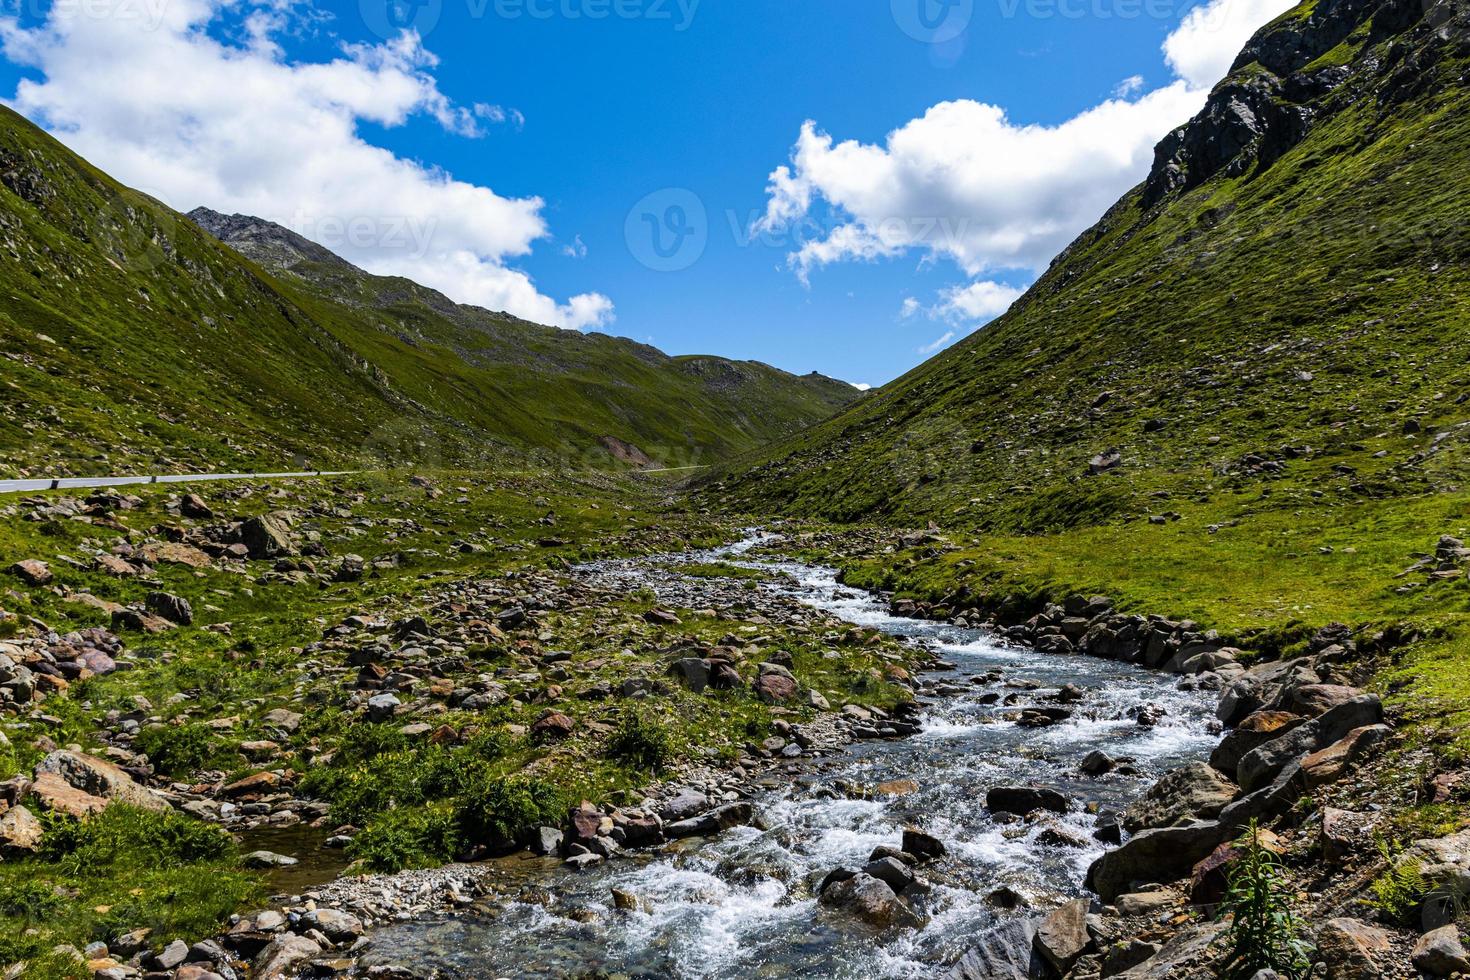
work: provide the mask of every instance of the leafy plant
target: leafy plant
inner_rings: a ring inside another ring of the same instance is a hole
[[[212,732],[205,724],[163,725],[146,728],[139,732],[135,741],[136,747],[148,756],[149,760],[158,771],[173,776],[187,775],[205,767],[216,752],[217,744]]]
[[[458,825],[452,809],[444,805],[391,811],[384,814],[356,836],[349,849],[349,855],[363,861],[370,870],[388,873],[410,868],[427,868],[437,866],[452,858],[459,849]]]
[[[1378,846],[1380,853],[1388,865],[1388,870],[1373,881],[1370,887],[1373,894],[1372,904],[1389,920],[1402,924],[1409,924],[1415,920],[1429,893],[1429,888],[1419,863],[1415,861],[1398,859],[1390,843],[1384,839],[1379,839]]]
[[[487,778],[472,787],[458,799],[455,819],[465,842],[495,846],[517,841],[540,825],[560,822],[566,807],[566,800],[557,786],[534,777],[512,777],[508,778]]]
[[[608,749],[611,754],[640,768],[650,770],[659,769],[673,754],[673,737],[667,726],[643,712],[634,712],[624,715],[617,730],[610,739]]]
[[[1248,980],[1261,970],[1271,969],[1289,980],[1305,980],[1312,975],[1311,946],[1303,939],[1283,881],[1284,870],[1278,857],[1262,844],[1259,825],[1254,820],[1236,845],[1241,854],[1228,874],[1228,888],[1221,912],[1232,919],[1228,935],[1233,947],[1220,974],[1227,980]]]

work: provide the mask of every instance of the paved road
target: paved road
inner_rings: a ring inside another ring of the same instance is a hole
[[[78,489],[121,486],[143,484],[183,483],[254,479],[275,479],[348,475],[360,471],[300,472],[252,474],[229,473],[83,478],[0,480],[0,493],[25,492],[54,489]]]

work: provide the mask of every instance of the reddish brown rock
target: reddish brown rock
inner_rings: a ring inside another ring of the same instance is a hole
[[[280,785],[280,777],[269,771],[254,774],[222,788],[222,794],[233,799],[262,795],[274,789]]]
[[[572,718],[560,712],[547,711],[532,725],[532,733],[539,737],[547,739],[563,739],[569,737],[575,729],[576,723]]]
[[[1341,740],[1307,756],[1301,763],[1302,773],[1311,789],[1335,782],[1346,774],[1354,762],[1390,736],[1393,731],[1386,725],[1372,725],[1353,730]]]
[[[769,703],[778,703],[790,701],[797,694],[797,685],[791,677],[782,674],[772,673],[764,673],[759,676],[754,683],[754,692],[758,698]]]

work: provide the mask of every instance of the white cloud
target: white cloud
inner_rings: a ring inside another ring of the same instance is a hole
[[[923,305],[916,297],[906,297],[903,301],[900,313],[901,318],[905,319],[909,319],[923,311]]]
[[[574,258],[584,258],[588,255],[588,250],[580,235],[576,235],[572,242],[563,247],[562,254],[567,257]]]
[[[852,387],[862,392],[866,392],[872,389],[872,385],[865,383],[850,383]]]
[[[1165,59],[1178,77],[1148,92],[1141,75],[1126,79],[1109,99],[1053,126],[1031,125],[1011,119],[1004,108],[972,100],[944,101],[889,133],[881,143],[836,140],[811,120],[803,125],[788,164],[777,168],[769,178],[766,212],[756,228],[768,232],[825,224],[835,230],[790,252],[787,263],[804,282],[820,267],[843,261],[872,261],[918,250],[927,261],[952,260],[971,280],[1000,269],[1039,273],[1053,257],[1148,173],[1157,141],[1196,112],[1251,32],[1293,4],[1291,0],[1216,0],[1190,13],[1164,43]],[[1016,297],[996,291],[994,283],[979,282],[947,292],[935,310],[957,320],[993,317],[996,304]],[[902,316],[912,316],[921,307],[905,302]]]
[[[934,341],[917,349],[918,354],[929,354],[938,350],[944,346],[955,337],[955,331],[951,330],[946,332]]]
[[[1295,0],[1216,0],[1190,11],[1179,27],[1166,38],[1163,45],[1166,61],[1176,74],[1194,87],[1204,89],[1212,87],[1227,74],[1234,60],[1251,36],[1260,28],[1296,5]]]
[[[967,285],[951,287],[942,293],[940,303],[934,311],[949,320],[979,325],[988,322],[1006,312],[1024,291],[1018,288],[987,280],[980,280]]]
[[[1121,81],[1114,89],[1113,94],[1114,98],[1127,98],[1134,95],[1143,90],[1145,83],[1143,76],[1135,74]]]
[[[526,273],[506,264],[549,235],[540,197],[508,198],[367,142],[357,131],[362,122],[396,127],[416,115],[427,115],[452,132],[474,137],[486,123],[519,122],[519,112],[485,104],[459,107],[440,91],[432,74],[437,61],[411,33],[380,45],[350,45],[329,61],[290,61],[275,42],[295,8],[278,0],[119,0],[53,4],[43,24],[26,29],[14,17],[0,17],[0,51],[8,60],[36,69],[43,79],[20,81],[10,105],[44,125],[76,151],[119,179],[185,211],[199,203],[221,211],[249,213],[293,227],[372,272],[410,276],[459,300],[570,328],[598,327],[612,320],[612,302],[591,292],[559,302],[540,293]]]

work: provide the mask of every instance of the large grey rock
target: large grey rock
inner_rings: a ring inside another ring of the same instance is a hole
[[[316,942],[308,938],[288,933],[275,937],[255,959],[255,980],[284,980],[295,975],[297,967],[322,953],[322,947]]]
[[[986,795],[986,807],[993,812],[1024,815],[1040,810],[1064,814],[1070,810],[1071,802],[1066,796],[1054,790],[1032,787],[1003,786],[991,788]]]
[[[239,533],[240,542],[245,545],[250,558],[260,560],[275,558],[294,554],[288,527],[282,519],[274,515],[265,515],[247,520],[240,526]]]
[[[1182,980],[1182,978],[1206,975],[1194,972],[1211,958],[1211,945],[1225,928],[1225,923],[1213,922],[1185,928],[1175,935],[1150,959],[1117,975],[1120,980]]]
[[[821,904],[842,910],[878,928],[901,926],[914,927],[919,925],[921,920],[898,896],[886,882],[867,874],[859,873],[850,878],[835,882],[823,890],[820,897]]]
[[[303,921],[308,928],[316,929],[336,943],[350,942],[363,933],[364,927],[360,919],[351,913],[332,909],[316,909],[304,916]]]
[[[1427,976],[1437,978],[1448,977],[1457,973],[1470,975],[1470,958],[1460,939],[1458,925],[1447,925],[1427,933],[1418,940],[1411,954],[1411,960],[1415,968]]]
[[[1237,776],[1241,787],[1248,793],[1272,782],[1287,766],[1308,754],[1338,741],[1355,729],[1376,724],[1382,720],[1382,707],[1377,695],[1365,694],[1339,704],[1324,714],[1249,752],[1242,758],[1237,769]]]
[[[1211,753],[1210,764],[1223,773],[1233,777],[1236,773],[1241,759],[1251,751],[1285,734],[1306,720],[1290,712],[1262,710],[1253,713],[1241,721],[1238,726],[1227,733]]]
[[[1014,919],[980,934],[974,944],[954,966],[949,974],[950,980],[1039,980],[1051,976],[1051,969],[1035,950],[1036,922],[1030,919]]]
[[[1217,710],[1217,717],[1228,726],[1234,726],[1251,714],[1266,707],[1280,697],[1285,690],[1304,685],[1321,683],[1319,677],[1307,658],[1264,664],[1251,668],[1243,675],[1233,680],[1223,691]]]
[[[1171,771],[1152,786],[1142,797],[1127,808],[1122,821],[1124,828],[1132,835],[1146,829],[1184,825],[1195,820],[1212,819],[1239,794],[1238,787],[1209,765],[1202,762],[1192,762]]]
[[[1035,941],[1037,951],[1059,975],[1066,975],[1086,951],[1092,942],[1087,926],[1089,903],[1086,898],[1073,900],[1044,917],[1038,925]]]
[[[1189,874],[1196,863],[1208,856],[1227,836],[1225,829],[1216,821],[1203,821],[1184,826],[1145,830],[1116,849],[1105,854],[1092,864],[1087,874],[1087,885],[1106,902],[1111,902],[1120,895],[1133,890],[1137,883],[1162,883],[1177,880]]]
[[[35,775],[54,774],[71,787],[92,796],[160,812],[169,809],[169,804],[162,796],[136,782],[125,772],[114,764],[92,756],[67,750],[59,750],[49,754],[36,766]]]

